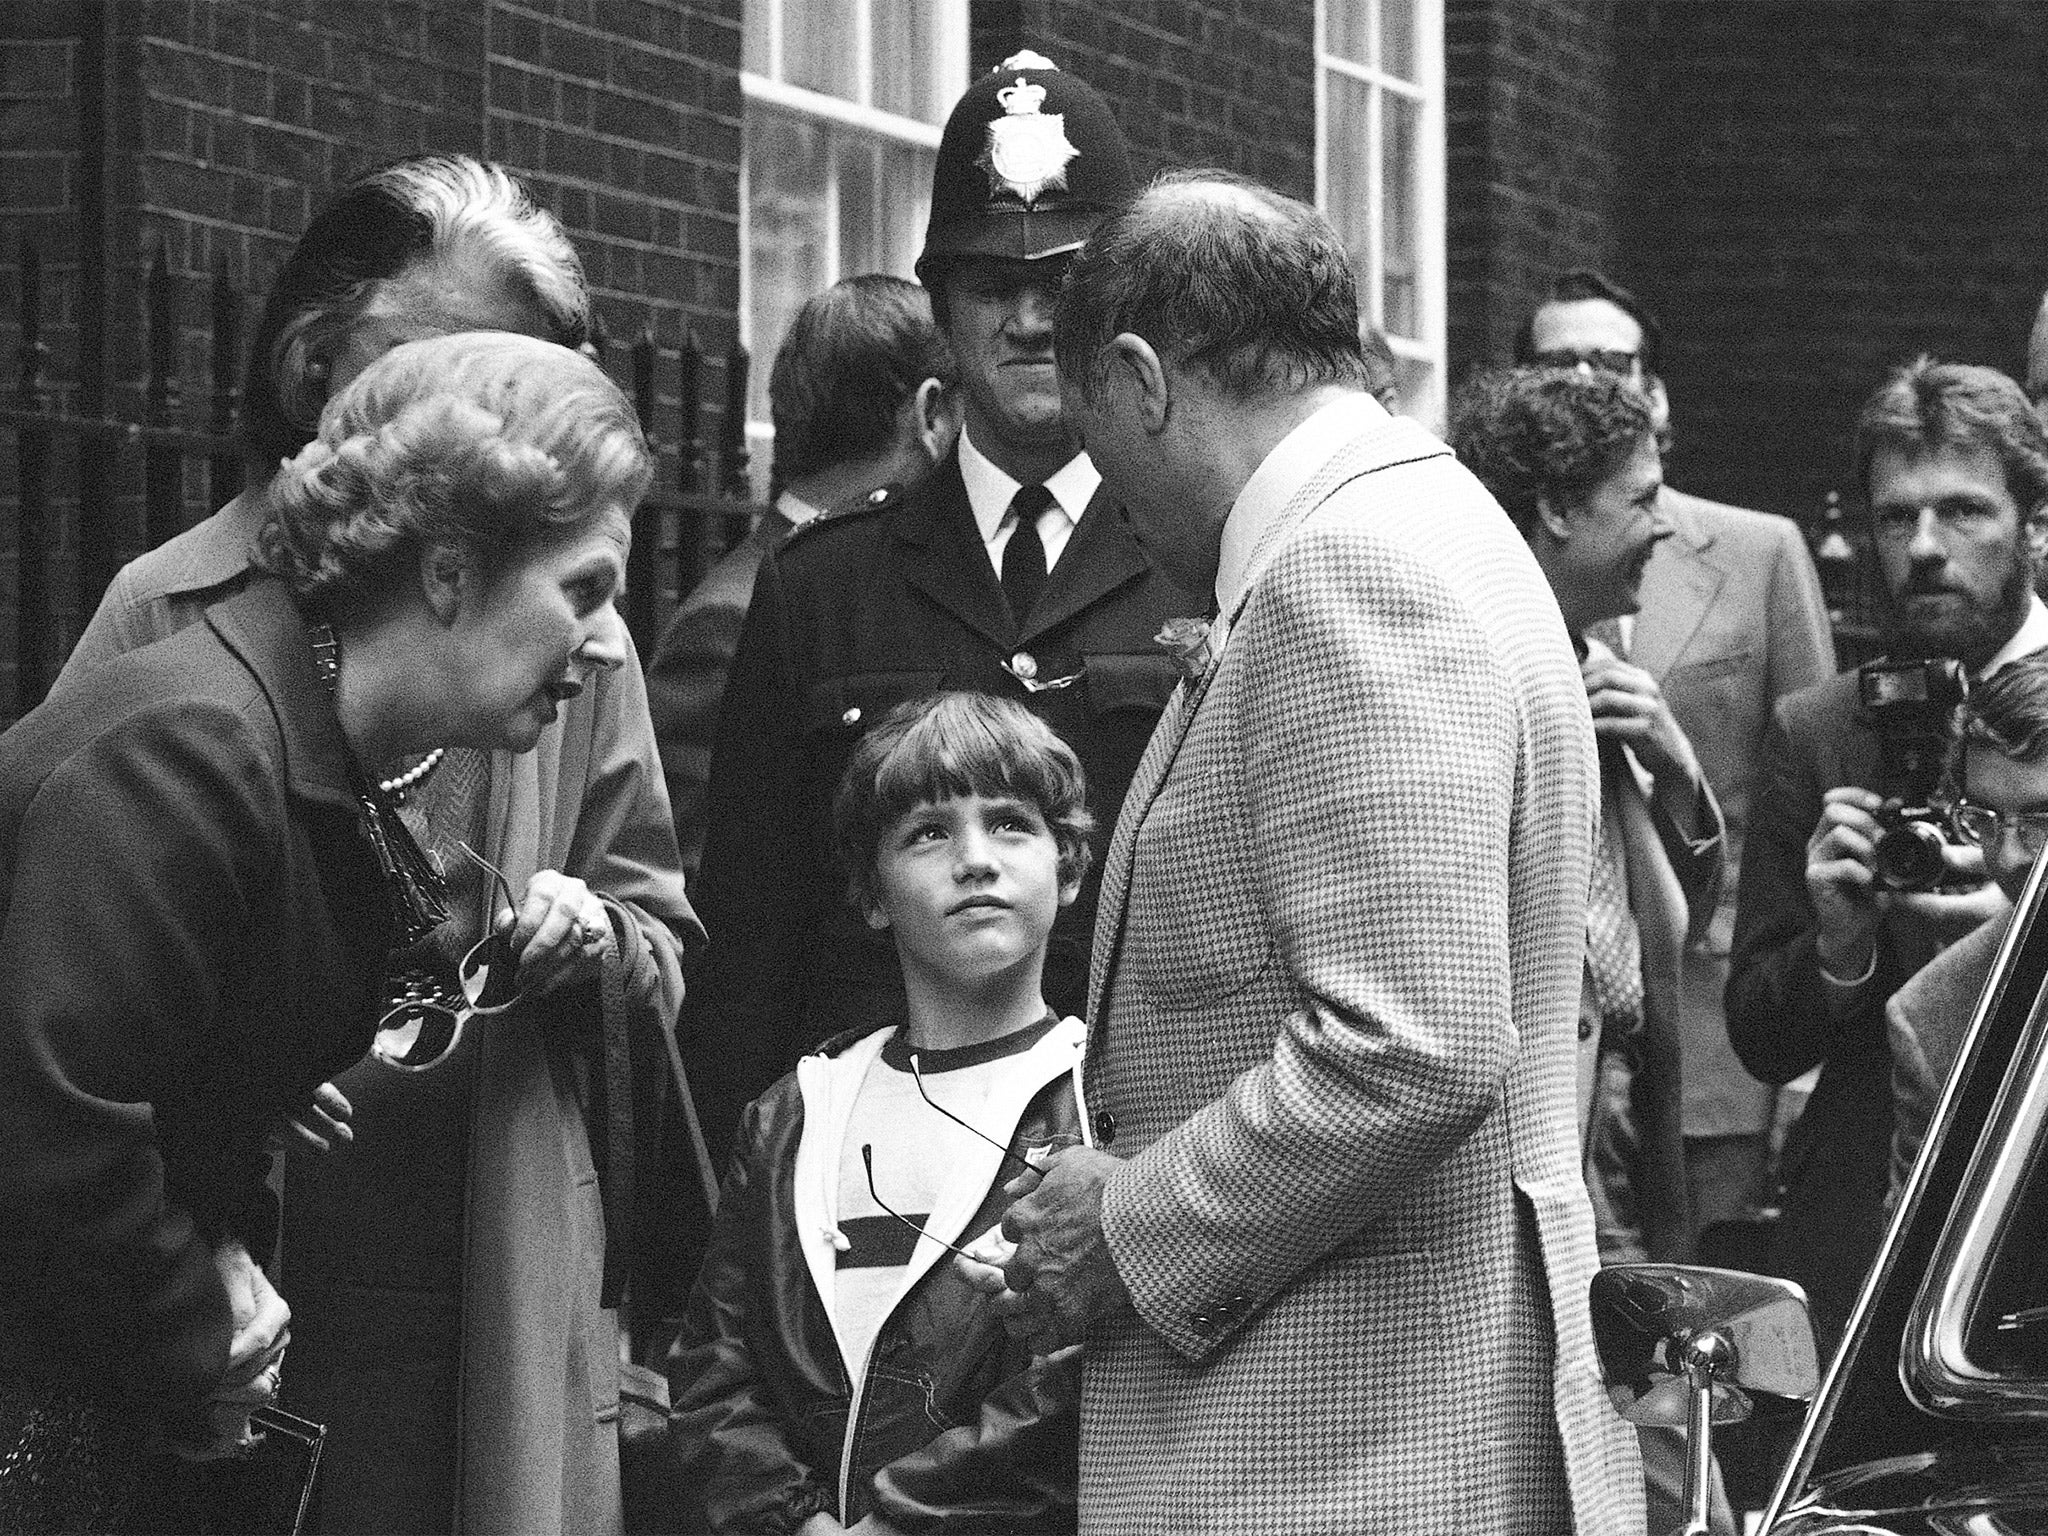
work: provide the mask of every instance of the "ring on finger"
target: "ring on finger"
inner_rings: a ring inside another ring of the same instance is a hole
[[[572,925],[572,931],[580,948],[588,948],[599,942],[605,937],[608,924],[593,923],[578,917]]]

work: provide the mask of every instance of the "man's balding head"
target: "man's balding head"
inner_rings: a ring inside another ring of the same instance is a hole
[[[1225,394],[1241,397],[1299,391],[1331,383],[1367,387],[1370,378],[1360,350],[1356,285],[1335,229],[1310,206],[1223,170],[1181,170],[1161,174],[1124,210],[1101,225],[1075,259],[1061,294],[1054,328],[1061,374],[1086,397],[1104,379],[1109,345],[1121,333],[1144,338],[1166,362],[1202,372]]]

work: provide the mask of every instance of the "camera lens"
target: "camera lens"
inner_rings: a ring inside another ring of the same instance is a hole
[[[1888,889],[1904,891],[1923,891],[1935,888],[1944,877],[1946,868],[1943,852],[1947,842],[1937,825],[1922,820],[1903,820],[1883,831],[1873,848],[1877,882]]]

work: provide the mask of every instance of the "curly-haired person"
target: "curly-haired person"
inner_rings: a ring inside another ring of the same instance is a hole
[[[225,1456],[251,1443],[250,1412],[277,1394],[292,1313],[260,1266],[276,1230],[265,1136],[276,1116],[371,1049],[413,1069],[454,1046],[452,1022],[393,1009],[388,980],[447,918],[451,895],[382,785],[433,746],[530,754],[565,703],[624,660],[619,593],[632,511],[651,481],[651,461],[629,405],[595,365],[572,350],[530,337],[480,333],[405,344],[371,363],[325,411],[321,434],[278,473],[251,577],[176,635],[73,675],[0,740],[0,1316],[0,1527],[18,1532],[213,1528],[207,1511],[180,1504],[181,1463]],[[650,1015],[659,997],[657,966],[638,930],[581,879],[542,870],[495,915],[490,974],[509,974],[519,996],[588,1002],[557,1017],[564,1036],[593,1030],[598,977],[615,975],[631,1009]]]

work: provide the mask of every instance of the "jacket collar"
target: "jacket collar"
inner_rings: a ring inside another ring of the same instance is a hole
[[[900,564],[907,581],[993,644],[1007,649],[1013,641],[1013,629],[1002,590],[978,537],[955,450],[904,504],[893,531],[901,550]]]
[[[205,622],[256,678],[278,722],[284,746],[286,778],[293,794],[356,809],[350,778],[351,756],[329,696],[315,669],[307,626],[281,579],[259,574],[247,586],[204,610]]]
[[[234,580],[249,572],[251,548],[268,515],[265,493],[258,489],[243,492],[212,516],[160,547],[160,557],[167,562],[158,576],[166,590],[174,596],[202,591]]]
[[[836,1055],[812,1054],[799,1060],[795,1074],[803,1107],[803,1123],[792,1176],[792,1205],[796,1232],[816,1292],[830,1321],[850,1378],[858,1381],[865,1369],[865,1359],[855,1359],[836,1312],[836,1252],[832,1237],[837,1225],[840,1170],[847,1129],[864,1077],[898,1027],[891,1025],[856,1038]],[[1089,1123],[1080,1088],[1080,1068],[1087,1034],[1078,1018],[1063,1019],[1033,1045],[986,1103],[978,1129],[1007,1142],[1034,1095],[1064,1073],[1072,1076],[1084,1137]],[[999,1179],[1005,1158],[995,1147],[980,1141],[949,1175],[945,1192],[928,1219],[927,1229],[943,1240],[960,1246],[982,1234],[963,1231]],[[888,1309],[893,1309],[937,1262],[950,1256],[939,1241],[920,1239]]]
[[[1107,487],[1099,485],[1059,561],[1051,569],[1044,587],[1016,638],[1025,643],[1052,629],[1152,568]]]
[[[1630,635],[1629,660],[1661,678],[1681,656],[1709,614],[1729,573],[1711,530],[1695,514],[1696,499],[1667,487],[1659,508],[1671,519],[1675,532],[1654,551],[1640,587],[1640,611]]]
[[[962,478],[956,449],[903,505],[894,528],[906,580],[1004,652],[1057,627],[1151,568],[1106,487],[1098,487],[1023,626],[1013,624],[999,583],[979,535]]]

